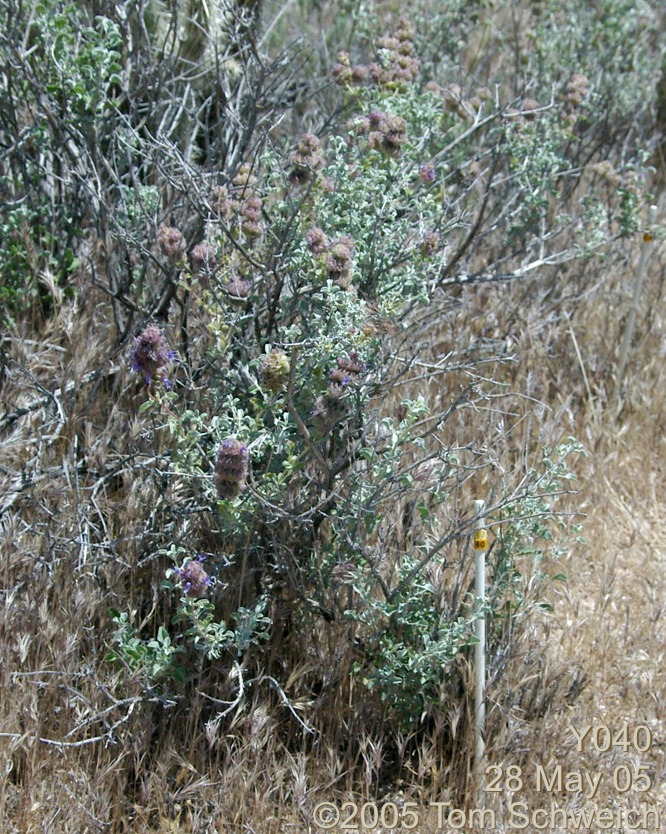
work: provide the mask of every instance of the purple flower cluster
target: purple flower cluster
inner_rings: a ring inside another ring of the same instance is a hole
[[[365,372],[365,364],[359,360],[358,352],[354,351],[350,353],[348,358],[339,358],[337,361],[337,367],[331,370],[329,375],[330,381],[329,390],[332,392],[342,394],[347,386],[356,381],[359,375]]]
[[[197,559],[187,562],[183,567],[174,569],[173,573],[177,578],[181,585],[184,594],[189,597],[196,598],[204,596],[207,590],[212,585],[212,579],[205,570],[202,563],[205,559],[205,555],[200,555]]]
[[[167,388],[172,387],[167,375],[166,365],[171,361],[177,359],[177,354],[168,348],[166,339],[160,329],[154,325],[148,325],[140,335],[135,338],[135,342],[132,347],[130,357],[132,370],[142,375],[146,385],[150,385],[153,380],[158,374]]]
[[[237,497],[244,489],[248,471],[249,452],[247,446],[234,438],[226,438],[219,447],[216,460],[214,480],[219,497],[226,500],[231,500]]]
[[[325,434],[349,414],[349,403],[346,395],[348,387],[357,381],[359,376],[366,371],[364,363],[359,358],[358,353],[354,351],[346,358],[339,358],[335,367],[330,372],[327,392],[317,398],[312,416],[318,428]]]
[[[312,254],[316,256],[323,254],[329,243],[329,239],[323,230],[317,227],[312,227],[306,234],[305,238],[307,247]]]

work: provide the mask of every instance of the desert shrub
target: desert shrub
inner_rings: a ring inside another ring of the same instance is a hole
[[[434,708],[441,708],[455,657],[471,643],[474,613],[466,593],[459,593],[451,610],[443,610],[429,573],[437,567],[445,584],[456,571],[443,554],[471,535],[474,519],[469,512],[447,517],[441,506],[462,501],[476,468],[470,449],[454,450],[446,421],[488,396],[492,385],[475,367],[500,361],[490,344],[481,358],[454,342],[455,358],[436,361],[427,368],[456,387],[464,373],[472,383],[434,413],[421,395],[408,400],[396,393],[412,379],[419,347],[405,338],[415,312],[448,287],[500,278],[518,280],[533,271],[588,257],[631,229],[638,203],[625,219],[619,197],[610,211],[594,211],[595,201],[607,198],[571,167],[570,146],[577,141],[565,102],[546,107],[523,100],[505,105],[483,90],[470,98],[460,87],[423,83],[412,24],[401,19],[393,33],[378,39],[375,61],[357,66],[342,52],[331,72],[347,119],[337,132],[268,140],[245,162],[215,180],[188,170],[188,191],[180,196],[191,213],[205,220],[199,237],[185,237],[177,228],[161,226],[157,238],[163,260],[173,271],[174,299],[205,322],[212,346],[195,373],[200,387],[194,399],[187,367],[175,372],[175,391],[155,390],[144,407],[165,419],[173,444],[170,466],[183,503],[211,530],[204,545],[181,524],[176,543],[190,559],[201,549],[216,584],[199,589],[208,602],[195,607],[181,587],[177,633],[190,648],[234,660],[239,646],[227,624],[242,610],[273,618],[269,639],[242,640],[246,667],[279,675],[290,654],[325,670],[342,651],[349,675],[358,677],[376,700],[376,712],[401,727],[417,724]],[[505,524],[492,601],[510,618],[522,600],[498,602],[519,570],[521,550],[535,530],[511,519],[552,517],[549,501],[526,507],[543,478],[534,474],[518,496],[510,482],[494,484],[494,517]],[[319,672],[310,682],[313,690],[346,684],[336,671]],[[396,508],[409,505],[413,516],[404,535],[396,535]],[[342,626],[348,647],[330,645]]]

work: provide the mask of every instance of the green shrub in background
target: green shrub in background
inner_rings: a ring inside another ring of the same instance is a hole
[[[79,263],[75,251],[82,236],[81,224],[90,201],[89,188],[81,175],[88,170],[88,161],[81,157],[93,145],[102,141],[115,106],[114,90],[121,81],[121,35],[116,24],[102,15],[91,23],[78,5],[71,3],[33,3],[30,7],[8,0],[0,3],[0,61],[4,82],[0,91],[0,133],[4,138],[5,151],[0,166],[0,186],[3,196],[0,235],[0,298],[7,316],[30,306],[26,301],[38,298],[38,276],[45,271],[52,272],[55,282],[66,288],[68,277]]]

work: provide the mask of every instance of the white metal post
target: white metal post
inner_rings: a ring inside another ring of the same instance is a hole
[[[485,796],[485,743],[484,739],[485,727],[486,643],[486,617],[485,613],[486,591],[486,555],[488,544],[488,537],[485,529],[484,500],[476,500],[476,504],[478,519],[476,532],[474,536],[475,560],[475,592],[478,608],[475,624],[475,635],[478,641],[475,646],[475,749],[475,765],[478,793],[478,807],[483,809]]]

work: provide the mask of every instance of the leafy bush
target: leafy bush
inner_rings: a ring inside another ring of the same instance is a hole
[[[82,223],[90,199],[81,176],[88,166],[80,157],[86,147],[103,140],[109,115],[115,108],[114,90],[120,82],[120,30],[108,17],[97,17],[92,27],[82,9],[75,3],[34,3],[28,18],[24,5],[5,0],[0,5],[0,63],[5,81],[0,92],[0,131],[5,138],[14,137],[0,166],[0,184],[3,194],[0,297],[9,316],[27,305],[25,299],[37,296],[37,274],[50,269],[62,286],[79,263],[75,253]]]
[[[289,650],[326,668],[332,661],[319,636],[347,624],[346,664],[378,697],[377,706],[401,726],[413,724],[439,705],[456,656],[471,642],[474,614],[466,594],[458,594],[452,610],[443,610],[429,573],[438,565],[445,584],[455,572],[442,554],[474,530],[470,513],[446,519],[441,506],[462,501],[475,468],[469,448],[458,454],[448,439],[448,419],[488,395],[490,383],[475,373],[476,363],[499,361],[491,351],[481,359],[456,343],[456,360],[435,360],[428,370],[455,381],[462,372],[474,381],[445,411],[432,413],[422,397],[402,399],[397,391],[413,382],[416,344],[404,338],[422,305],[432,305],[446,287],[499,279],[519,280],[531,272],[591,255],[636,224],[637,201],[627,214],[619,190],[609,212],[592,210],[609,195],[571,166],[571,155],[584,138],[575,126],[588,89],[581,77],[570,82],[569,98],[543,105],[525,98],[505,104],[483,89],[469,91],[420,79],[414,28],[402,19],[394,33],[377,41],[376,61],[358,66],[343,52],[332,70],[346,118],[339,130],[319,137],[310,130],[292,142],[267,142],[250,160],[213,179],[187,171],[189,213],[206,219],[199,236],[185,237],[177,228],[162,226],[157,236],[163,268],[178,276],[174,299],[193,308],[206,324],[212,347],[199,368],[196,401],[183,382],[171,394],[155,389],[145,408],[165,415],[173,446],[171,464],[183,507],[213,519],[209,562],[222,584],[200,590],[211,601],[188,603],[187,616],[199,631],[194,647],[232,661],[240,643],[228,627],[230,602],[224,589],[238,585],[241,610],[281,611],[282,627],[299,642]],[[521,599],[502,600],[528,537],[545,536],[544,520],[553,516],[549,501],[539,492],[544,475],[534,473],[517,495],[510,483],[493,486],[505,496],[492,510],[504,522],[492,603],[512,617]],[[280,664],[289,645],[274,619],[270,642],[241,639],[248,664]],[[395,536],[397,505],[414,512],[406,537]],[[183,525],[179,547],[196,548]],[[313,689],[335,678],[325,671]]]

